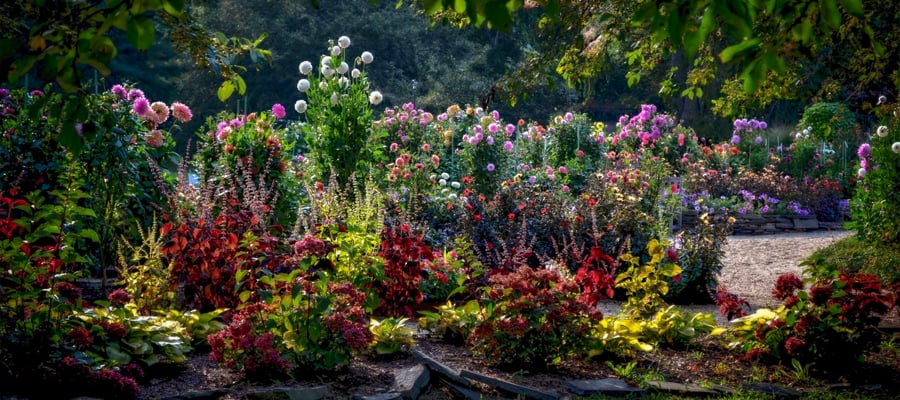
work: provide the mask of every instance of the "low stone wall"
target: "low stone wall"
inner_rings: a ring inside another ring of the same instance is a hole
[[[747,234],[751,235],[772,234],[791,232],[801,232],[819,230],[844,230],[844,222],[826,222],[818,221],[815,216],[783,215],[747,215],[733,215],[735,221],[732,234]],[[687,210],[682,212],[680,219],[676,217],[673,226],[676,230],[693,228],[697,223],[700,214],[695,211]]]

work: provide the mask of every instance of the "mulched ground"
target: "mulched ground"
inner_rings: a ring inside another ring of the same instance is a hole
[[[726,349],[719,340],[707,339],[690,348],[676,349],[658,349],[652,352],[638,354],[635,358],[617,359],[612,356],[590,361],[570,360],[542,371],[500,369],[489,365],[482,359],[473,355],[465,346],[449,344],[428,336],[421,336],[416,346],[419,351],[458,371],[464,369],[541,390],[563,392],[563,383],[569,380],[596,379],[618,376],[608,364],[620,368],[633,361],[636,365],[630,377],[622,377],[638,385],[643,380],[662,380],[702,384],[719,384],[738,388],[743,383],[760,381],[790,386],[804,393],[828,387],[834,390],[855,392],[870,398],[897,398],[900,394],[900,384],[896,378],[900,373],[900,349],[884,352],[869,358],[864,367],[842,372],[839,378],[798,380],[789,367],[751,363],[741,360],[738,353]],[[147,399],[162,398],[202,390],[229,389],[223,399],[240,399],[244,393],[263,387],[306,387],[326,385],[334,399],[346,399],[355,394],[368,395],[383,393],[391,387],[394,371],[413,366],[420,362],[408,353],[386,358],[359,356],[344,370],[326,374],[311,374],[296,381],[255,384],[243,380],[240,374],[221,369],[209,361],[206,354],[194,354],[185,365],[172,368],[160,368],[152,372],[151,379],[142,386],[141,398]],[[453,392],[445,385],[433,383],[421,398],[425,400],[454,398]],[[486,389],[486,398],[506,398],[500,393]]]

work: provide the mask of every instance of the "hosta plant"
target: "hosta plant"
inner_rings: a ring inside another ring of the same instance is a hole
[[[419,328],[437,335],[447,342],[454,343],[464,343],[465,340],[471,333],[483,320],[485,315],[477,300],[470,300],[464,304],[456,306],[450,301],[443,305],[439,306],[436,311],[420,311],[421,316],[418,320],[418,324]]]
[[[393,317],[380,320],[372,319],[370,322],[369,329],[373,336],[373,341],[370,347],[373,352],[378,355],[391,355],[410,348],[415,344],[414,333],[413,329],[406,325],[409,320],[408,318],[396,318]]]

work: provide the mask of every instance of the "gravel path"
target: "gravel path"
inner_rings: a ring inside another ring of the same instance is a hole
[[[752,308],[777,306],[777,302],[771,296],[771,291],[778,275],[793,272],[802,277],[802,269],[799,264],[816,250],[827,246],[853,233],[849,231],[822,231],[788,233],[771,235],[750,235],[730,236],[726,245],[722,273],[719,280],[720,285],[724,285],[730,292],[746,299]]]

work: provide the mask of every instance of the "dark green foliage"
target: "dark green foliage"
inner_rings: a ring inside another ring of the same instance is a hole
[[[875,133],[871,140],[871,154],[868,158],[869,170],[860,180],[851,203],[851,211],[854,219],[853,224],[861,241],[885,244],[894,244],[900,242],[900,226],[897,222],[900,211],[900,154],[892,150],[893,143],[900,142],[900,120],[897,116],[898,112],[898,104],[893,104],[893,113],[883,126],[887,131],[886,137]],[[895,147],[900,151],[900,144]]]

